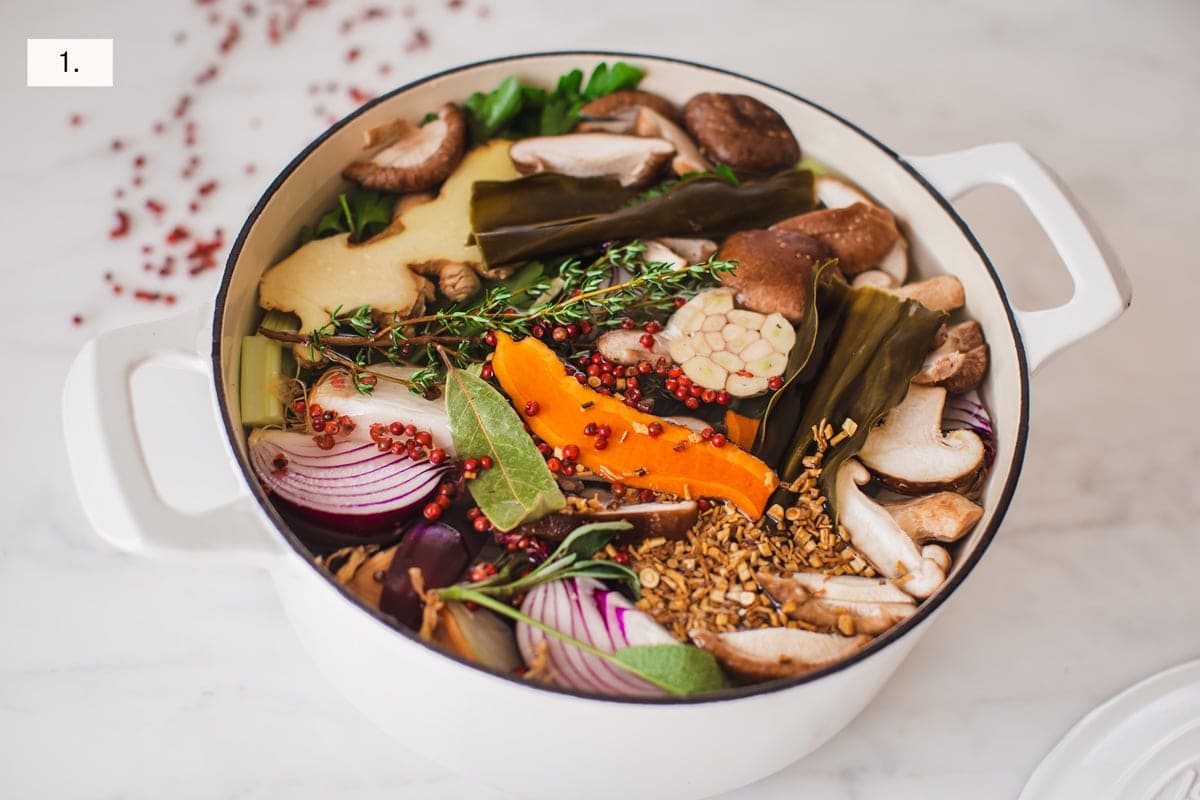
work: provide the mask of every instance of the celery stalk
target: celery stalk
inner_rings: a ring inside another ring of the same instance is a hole
[[[282,425],[284,421],[283,404],[278,395],[278,389],[284,377],[283,347],[280,342],[258,335],[243,337],[241,350],[240,393],[240,405],[243,424],[249,426]]]

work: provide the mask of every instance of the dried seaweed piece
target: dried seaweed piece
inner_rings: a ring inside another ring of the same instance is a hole
[[[474,183],[471,207],[471,220],[475,238],[488,264],[500,264],[571,251],[613,240],[675,236],[722,237],[739,230],[760,228],[811,209],[815,201],[813,174],[805,170],[787,170],[767,179],[733,185],[718,177],[700,177],[683,181],[663,193],[629,205],[637,196],[610,180],[538,175],[507,182],[482,181]]]

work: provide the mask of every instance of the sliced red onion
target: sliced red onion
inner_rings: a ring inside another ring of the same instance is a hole
[[[959,395],[948,395],[945,403],[942,422],[943,430],[970,429],[982,439],[985,451],[985,465],[990,466],[994,459],[996,451],[995,438],[991,417],[976,391],[973,390]]]
[[[389,425],[393,422],[415,425],[418,429],[429,431],[433,440],[433,446],[444,450],[452,457],[455,453],[444,400],[429,400],[411,391],[407,385],[380,378],[371,392],[366,394],[359,392],[349,371],[339,366],[326,370],[309,392],[308,403],[320,405],[323,409],[347,416],[356,424],[348,439],[370,442],[370,428],[373,423]],[[371,372],[405,381],[415,369],[386,365],[371,366]]]
[[[342,529],[361,531],[375,530],[408,517],[434,494],[448,468],[379,450],[376,444],[338,438],[330,450],[320,449],[309,434],[271,429],[255,429],[248,438],[250,461],[260,480],[279,501],[316,521]]]
[[[606,588],[600,581],[586,577],[552,581],[537,587],[527,595],[521,611],[527,616],[603,652],[612,653],[629,646],[678,643],[673,636],[618,592]],[[523,658],[530,664],[544,641],[554,682],[564,687],[600,693],[636,697],[663,696],[663,690],[622,668],[520,621],[517,625],[517,643]]]

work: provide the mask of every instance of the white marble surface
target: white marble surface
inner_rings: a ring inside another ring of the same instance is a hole
[[[393,61],[397,83],[455,63],[521,50],[598,47],[659,52],[710,61],[789,87],[846,115],[903,152],[937,152],[995,140],[1020,140],[1058,170],[1122,256],[1136,286],[1133,309],[1113,326],[1050,363],[1034,380],[1031,441],[1021,485],[1003,531],[982,564],[876,702],[832,742],[800,764],[725,800],[792,798],[1013,798],[1041,756],[1084,711],[1138,678],[1198,655],[1200,428],[1195,409],[1200,382],[1199,287],[1193,246],[1200,195],[1200,58],[1194,44],[1200,9],[1194,2],[816,3],[641,2],[584,4],[495,1],[486,20],[471,0],[457,13],[440,3],[417,3],[415,19],[395,18],[347,39],[334,30],[354,2],[313,13],[283,46],[267,47],[259,30],[247,36],[197,103],[207,170],[223,181],[202,216],[231,235],[275,170],[323,127],[305,87],[334,75],[383,88],[364,63],[347,68],[342,57],[351,41]],[[134,244],[109,241],[114,186],[129,179],[129,158],[146,151],[153,192],[171,204],[186,203],[177,147],[167,148],[148,131],[206,63],[218,35],[192,3],[131,0],[121,4],[52,1],[1,6],[0,225],[5,298],[0,340],[15,395],[5,402],[3,496],[7,512],[0,530],[0,796],[57,798],[501,798],[397,748],[360,718],[316,672],[288,628],[265,575],[252,571],[143,562],[108,550],[92,534],[65,474],[57,399],[67,365],[88,334],[167,310],[109,296],[102,272],[136,283],[142,270]],[[1014,199],[995,189],[961,203],[1020,302],[1054,302],[1069,289],[1047,244]],[[24,89],[23,38],[35,36],[114,36],[118,45],[117,89]],[[166,282],[185,306],[208,303],[215,281],[211,274]],[[415,24],[429,30],[430,48],[405,54]],[[118,158],[107,147],[114,135],[130,141]],[[75,111],[86,115],[79,129],[66,124]]]

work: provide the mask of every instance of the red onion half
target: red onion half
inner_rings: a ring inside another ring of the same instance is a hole
[[[552,581],[538,586],[529,593],[521,608],[523,614],[599,650],[610,653],[631,646],[646,645],[679,644],[674,637],[617,591],[608,589],[599,581],[585,576]],[[526,623],[517,622],[517,640],[519,649],[527,664],[534,660],[544,641],[553,682],[563,687],[605,694],[635,697],[665,696],[665,691],[626,670],[546,633]]]
[[[434,494],[448,468],[379,450],[374,443],[337,439],[332,449],[322,450],[309,434],[271,429],[255,429],[248,438],[250,461],[262,483],[277,499],[315,521],[341,529],[361,531],[375,530],[408,517]]]

